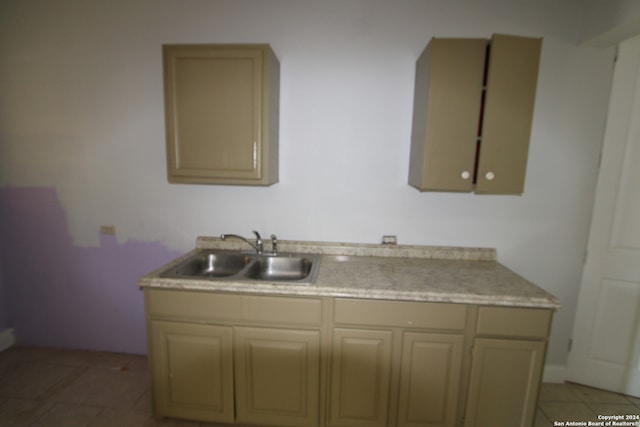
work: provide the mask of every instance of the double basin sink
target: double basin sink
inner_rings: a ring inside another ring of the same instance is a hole
[[[315,283],[320,261],[320,254],[291,254],[285,253],[277,255],[270,255],[219,250],[203,250],[195,253],[181,262],[177,265],[162,272],[160,276],[171,278],[222,280],[249,281],[267,281],[310,284]]]

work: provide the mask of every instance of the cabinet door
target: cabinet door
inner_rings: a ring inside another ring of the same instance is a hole
[[[456,419],[464,337],[459,335],[420,333],[404,333],[403,340],[398,427],[453,427],[456,423]]]
[[[519,194],[523,192],[538,73],[538,68],[542,39],[499,35],[493,35],[491,42],[487,79],[486,96],[484,107],[481,148],[479,154],[476,193],[509,194]]]
[[[414,107],[411,142],[411,156],[409,172],[409,184],[423,191],[472,191],[478,138],[479,112],[482,100],[482,91],[487,43],[487,39],[447,39],[433,38],[418,60],[416,68]]]
[[[545,342],[533,341],[477,338],[475,344],[465,421],[465,427],[491,427],[498,426],[531,427],[534,417],[537,397],[545,351]]]
[[[330,426],[386,427],[388,414],[389,387],[391,363],[392,337],[392,331],[347,329],[336,328],[333,332],[333,339],[330,396]]]
[[[237,421],[241,423],[252,423],[283,426],[317,426],[319,421],[319,374],[320,364],[319,331],[311,331],[251,328],[239,327],[235,329],[236,347],[235,353],[236,381],[236,399]]]
[[[423,191],[453,191],[500,194],[519,194],[523,191],[538,73],[541,39],[502,35],[494,35],[490,42],[485,39],[433,39],[417,60],[409,174],[409,184]]]
[[[157,415],[198,420],[220,422],[233,422],[234,416],[233,387],[232,334],[231,328],[203,325],[156,321],[150,321],[151,349],[150,357],[155,411]]]
[[[279,65],[275,56],[267,45],[165,45],[163,49],[164,59],[165,96],[168,175],[169,182],[224,184],[268,185],[277,181],[278,103]]]

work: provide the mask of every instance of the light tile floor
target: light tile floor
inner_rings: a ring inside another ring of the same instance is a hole
[[[164,419],[155,419],[151,412],[147,363],[146,357],[126,354],[20,346],[15,346],[0,353],[0,426],[87,427],[205,427],[213,424]],[[640,399],[573,384],[543,384],[541,389],[535,427],[553,426],[555,422],[596,420],[598,415],[615,415],[640,414]]]
[[[598,416],[611,416],[615,415],[622,416],[640,416],[640,399],[576,384],[554,384],[544,383],[541,387],[538,404],[535,427],[544,427],[553,426],[555,422],[568,424],[567,421],[602,421]]]

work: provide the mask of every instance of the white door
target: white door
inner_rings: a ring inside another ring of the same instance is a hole
[[[640,36],[621,43],[615,69],[592,221],[588,246],[588,252],[583,274],[574,328],[573,345],[569,358],[567,380],[640,397],[640,169]]]

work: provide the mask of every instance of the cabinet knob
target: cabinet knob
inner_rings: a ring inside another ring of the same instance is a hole
[[[491,171],[490,171],[485,174],[485,178],[490,181],[492,181],[495,177],[495,173]]]
[[[461,177],[463,180],[467,180],[469,179],[471,175],[470,172],[466,170],[461,173]]]

